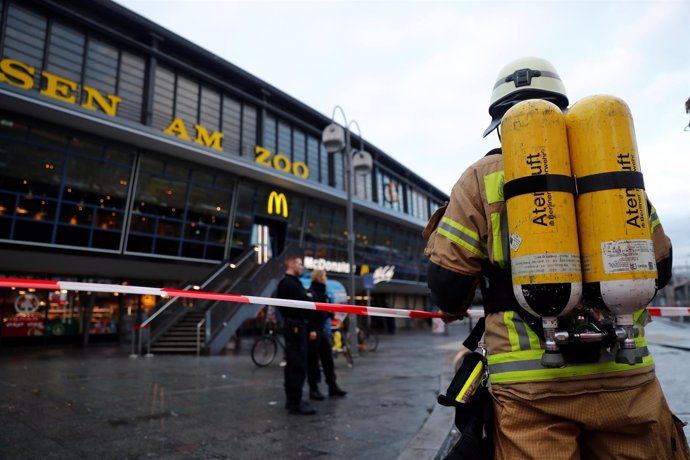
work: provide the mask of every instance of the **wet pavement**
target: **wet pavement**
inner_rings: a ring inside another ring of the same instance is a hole
[[[314,416],[289,416],[284,408],[283,371],[277,360],[267,368],[258,368],[249,359],[250,339],[243,342],[240,352],[217,356],[160,355],[130,359],[129,351],[96,344],[87,348],[0,349],[0,459],[135,459],[154,458],[177,459],[262,459],[329,458],[366,459],[433,458],[452,427],[452,410],[436,405],[436,397],[450,377],[450,363],[468,326],[456,325],[450,335],[435,334],[428,330],[400,330],[394,335],[380,335],[378,351],[362,353],[348,369],[342,356],[335,360],[339,385],[349,393],[346,398],[312,402],[319,412]]]
[[[250,360],[251,340],[244,340],[240,352],[217,356],[161,355],[131,359],[128,351],[106,346],[18,349],[0,349],[0,459],[312,459],[434,459],[454,437],[452,429],[453,410],[436,405],[437,394],[445,389],[451,376],[451,360],[468,330],[467,324],[455,324],[448,335],[433,334],[428,330],[400,330],[394,335],[381,335],[377,352],[362,353],[350,370],[341,356],[335,360],[339,383],[348,393],[346,398],[312,402],[319,412],[314,416],[291,416],[284,410],[283,371],[276,360],[270,367],[258,368]],[[646,329],[660,382],[672,409],[684,420],[690,419],[690,324],[657,318]]]

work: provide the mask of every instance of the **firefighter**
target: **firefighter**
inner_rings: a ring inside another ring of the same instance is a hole
[[[509,236],[503,191],[504,177],[501,149],[492,150],[466,170],[452,189],[449,202],[432,216],[424,233],[428,239],[425,255],[429,257],[428,280],[432,300],[450,320],[464,317],[477,287],[481,288],[486,317],[485,339],[495,420],[493,430],[496,459],[536,458],[563,459],[590,458],[690,458],[681,423],[670,411],[659,384],[643,333],[643,327],[648,318],[642,304],[634,319],[640,332],[635,340],[640,358],[636,364],[617,363],[611,351],[602,348],[593,360],[589,351],[581,361],[568,362],[564,367],[543,367],[540,360],[545,351],[540,320],[523,310],[514,297],[511,281]],[[552,64],[541,58],[528,57],[513,61],[503,68],[494,82],[489,110],[492,120],[483,137],[496,130],[500,140],[500,123],[507,110],[523,100],[538,99],[550,101],[564,111],[569,103],[563,83]],[[672,254],[670,241],[665,234],[653,207],[649,204],[653,244],[658,271],[657,288],[662,288],[670,279]]]

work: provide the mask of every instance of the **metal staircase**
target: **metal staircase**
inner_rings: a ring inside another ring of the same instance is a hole
[[[145,349],[150,353],[190,353],[219,354],[244,321],[256,316],[261,306],[211,300],[172,298],[158,304],[153,315],[139,325],[139,336],[140,350]],[[281,255],[273,258],[264,264],[258,264],[254,247],[244,252],[234,262],[225,261],[220,264],[200,283],[186,283],[179,288],[187,290],[197,289],[212,292],[234,293],[258,296],[271,296],[284,270],[284,257],[291,251],[296,249],[293,245],[285,249]]]
[[[196,353],[197,347],[197,324],[204,318],[204,311],[190,310],[178,321],[174,324],[155,341],[151,347],[151,352],[156,353]]]

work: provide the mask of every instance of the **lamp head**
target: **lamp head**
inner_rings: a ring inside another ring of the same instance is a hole
[[[341,151],[345,146],[345,134],[343,128],[339,125],[335,123],[331,123],[323,130],[322,137],[322,143],[329,154],[330,153],[335,153]]]
[[[373,167],[373,159],[370,153],[363,150],[356,150],[352,152],[352,165],[354,173],[358,175],[367,175],[372,171]]]

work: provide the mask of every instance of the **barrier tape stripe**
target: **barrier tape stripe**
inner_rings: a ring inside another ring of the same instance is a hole
[[[354,314],[368,316],[412,318],[441,318],[443,314],[417,310],[411,310],[326,303],[241,295],[226,293],[217,293],[205,291],[172,289],[113,284],[77,282],[10,278],[0,278],[0,287],[96,292],[104,292],[128,294],[151,295],[165,297],[177,297],[224,301],[238,303],[265,305]],[[647,307],[648,313],[652,316],[666,317],[681,316],[690,316],[690,308],[676,307]],[[484,316],[483,309],[471,309],[467,312],[469,317],[474,318]]]
[[[127,285],[62,281],[56,281],[10,278],[0,278],[0,287],[28,288],[58,290],[151,295],[165,297],[176,297],[224,301],[238,303],[276,306],[285,307],[373,316],[411,318],[441,318],[442,314],[424,311],[350,305],[261,297],[193,290],[184,290],[165,288],[156,288]],[[476,311],[470,314],[475,317],[483,316],[483,311]]]

